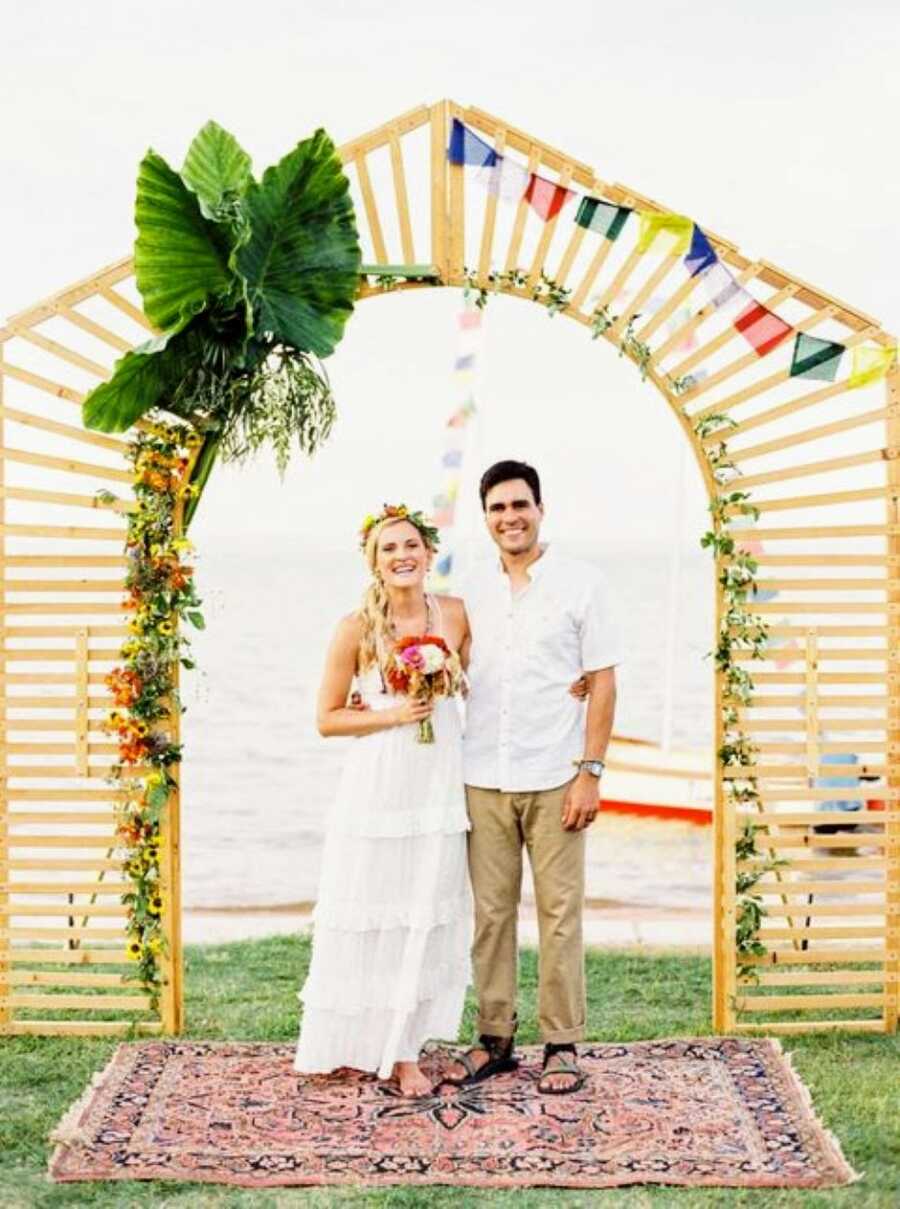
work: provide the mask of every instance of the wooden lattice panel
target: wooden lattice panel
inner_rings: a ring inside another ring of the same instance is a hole
[[[567,210],[544,223],[523,199],[510,206],[445,157],[451,120],[458,117],[521,168],[611,203],[652,212],[666,208],[480,110],[444,102],[418,108],[340,148],[353,187],[366,265],[425,265],[434,276],[399,288],[463,284],[467,275],[487,286],[489,272],[521,269],[526,284],[501,289],[528,300],[542,273],[572,292],[564,315],[589,329],[598,308],[608,306],[615,320],[602,336],[616,347],[627,329],[652,350],[647,373],[689,440],[711,498],[716,485],[695,425],[703,417],[726,413],[737,422],[727,442],[761,516],[745,533],[762,544],[758,587],[779,597],[753,606],[772,626],[766,660],[752,666],[756,692],[740,721],[759,748],[756,771],[763,800],[751,819],[762,828],[761,861],[774,854],[786,862],[758,883],[767,905],[759,979],[737,978],[735,875],[735,842],[744,818],[726,799],[724,774],[716,767],[714,935],[714,1021],[719,1030],[895,1029],[900,939],[900,473],[900,375],[858,390],[845,377],[826,386],[790,376],[790,340],[762,357],[747,345],[727,309],[704,295],[702,278],[687,276],[681,255],[641,256],[633,237],[612,242],[572,222]],[[110,703],[102,683],[126,631],[120,598],[125,515],[133,505],[123,440],[83,430],[78,409],[86,390],[108,374],[116,357],[148,335],[126,260],[11,319],[1,331],[0,570],[3,605],[2,818],[0,825],[0,1029],[7,1032],[117,1032],[137,1018],[143,1031],[178,1030],[182,1003],[177,797],[169,804],[164,873],[169,892],[167,984],[159,1014],[126,982],[123,884],[112,841],[114,790],[103,780],[116,748],[97,727]],[[766,261],[750,261],[734,245],[706,230],[710,243],[738,283],[793,329],[848,346],[895,344],[875,320]],[[850,816],[816,810],[817,804],[858,797],[864,809]],[[819,780],[840,775],[872,777],[862,788],[823,788]],[[722,619],[721,561],[711,569]],[[94,500],[101,486],[119,497],[111,507]],[[722,682],[718,680],[714,707],[720,740]],[[672,383],[688,375],[695,383],[677,394]],[[360,298],[382,292],[365,280]]]

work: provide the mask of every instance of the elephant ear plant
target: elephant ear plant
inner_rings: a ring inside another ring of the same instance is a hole
[[[212,121],[199,130],[179,174],[156,151],[148,151],[139,169],[136,203],[135,277],[147,317],[160,334],[118,360],[111,379],[95,388],[84,401],[84,425],[107,432],[123,432],[154,408],[188,421],[202,437],[183,520],[188,525],[215,460],[241,460],[268,442],[274,447],[279,471],[283,474],[294,439],[303,452],[312,453],[328,435],[335,416],[334,398],[319,359],[331,355],[341,338],[357,292],[361,255],[349,185],[331,139],[320,128],[255,180],[249,157],[230,134]]]

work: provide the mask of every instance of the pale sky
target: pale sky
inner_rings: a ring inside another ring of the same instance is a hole
[[[225,0],[71,3],[31,0],[4,12],[2,224],[0,228],[0,314],[11,314],[130,252],[134,182],[138,161],[150,144],[178,166],[194,132],[211,116],[235,132],[261,170],[322,124],[338,144],[420,103],[447,97],[486,109],[739,244],[746,254],[766,258],[881,320],[890,331],[900,328],[900,282],[898,277],[900,182],[896,150],[898,10],[889,0],[846,3],[774,0],[630,4],[589,2],[426,5],[419,2],[306,4]],[[495,299],[487,310],[478,394],[481,416],[471,472],[504,455],[536,462],[545,477],[549,533],[617,543],[669,539],[681,438],[661,400],[607,344],[593,344],[583,329],[511,299]],[[277,533],[327,546],[350,543],[360,517],[389,498],[428,508],[439,483],[441,428],[454,402],[451,372],[459,294],[434,290],[361,304],[329,368],[341,415],[331,443],[311,465],[297,458],[283,485],[267,459],[246,470],[218,468],[194,528],[198,535]],[[692,544],[705,521],[697,473],[689,468],[682,538]]]

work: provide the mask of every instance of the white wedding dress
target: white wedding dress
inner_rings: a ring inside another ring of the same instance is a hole
[[[469,827],[463,786],[460,713],[454,699],[438,698],[433,712],[434,744],[418,743],[415,723],[391,728],[351,740],[327,826],[318,898],[314,914],[313,948],[309,974],[299,996],[304,1006],[294,1068],[302,1073],[327,1072],[343,1066],[390,1076],[395,1061],[415,1061],[426,1039],[456,1040],[470,971],[472,906],[466,859],[466,833]],[[398,697],[384,692],[378,666],[357,677],[355,686],[373,710],[396,707]],[[439,605],[430,597],[436,632],[441,634]]]

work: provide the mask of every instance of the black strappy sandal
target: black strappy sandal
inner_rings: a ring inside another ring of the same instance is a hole
[[[577,1052],[574,1044],[569,1043],[561,1044],[547,1043],[544,1048],[542,1073],[538,1080],[537,1086],[540,1093],[546,1095],[562,1095],[571,1094],[581,1089],[585,1084],[586,1076],[576,1063]],[[544,1084],[546,1079],[557,1075],[575,1076],[575,1080],[570,1086],[560,1087],[552,1087]],[[563,1052],[568,1052],[573,1055],[570,1061],[564,1060],[556,1064],[551,1070],[547,1071],[547,1065],[550,1058]]]
[[[498,1074],[510,1072],[518,1069],[519,1059],[513,1055],[514,1037],[502,1038],[489,1035],[480,1035],[478,1044],[455,1057],[468,1073],[461,1078],[446,1078],[441,1082],[460,1087],[473,1085]],[[477,1067],[472,1056],[476,1053],[486,1053],[489,1059]]]

